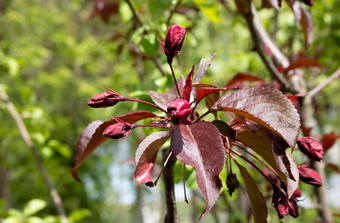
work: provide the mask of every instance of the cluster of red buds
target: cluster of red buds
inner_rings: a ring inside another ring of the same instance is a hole
[[[169,118],[174,124],[183,123],[190,123],[189,117],[192,111],[190,103],[188,102],[189,98],[178,98],[171,101],[168,106],[166,111],[154,104],[149,103],[145,101],[130,98],[123,96],[119,94],[115,91],[107,87],[108,91],[103,92],[96,95],[89,100],[88,105],[94,108],[103,108],[110,107],[115,105],[121,101],[133,101],[146,104],[155,107],[164,112],[166,112]],[[159,41],[162,46],[168,62],[171,68],[174,79],[177,89],[179,97],[181,96],[174,73],[173,74],[172,63],[173,59],[181,50],[186,32],[186,28],[178,25],[172,25],[169,29],[166,36],[165,40],[165,44]],[[120,118],[115,117],[118,123],[109,126],[104,130],[103,135],[109,137],[113,139],[119,139],[127,137],[130,133],[133,128],[138,127],[145,127],[146,125],[132,125],[119,119]],[[147,125],[149,127],[161,127],[156,125]]]

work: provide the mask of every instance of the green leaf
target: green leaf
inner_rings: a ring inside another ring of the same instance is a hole
[[[134,45],[136,45],[140,44],[141,41],[143,36],[144,28],[145,27],[141,27],[136,30],[134,32],[131,37],[131,40]]]
[[[245,168],[235,161],[235,162],[239,168],[243,177],[245,186],[250,200],[251,205],[255,223],[263,223],[267,222],[267,210],[266,203],[263,196],[256,183],[248,172],[246,168]]]
[[[168,0],[148,0],[148,7],[150,12],[152,16],[153,17],[158,20],[158,19],[162,18],[162,16],[167,9],[169,9],[172,4],[172,1]]]
[[[8,217],[5,219],[4,220],[2,223],[22,223],[22,218],[14,216],[9,216],[11,217]]]
[[[91,211],[87,209],[83,208],[81,209],[77,209],[71,212],[71,214],[69,216],[69,220],[73,222],[78,222],[83,220],[83,219],[92,215]]]
[[[31,217],[29,217],[25,219],[25,223],[45,223],[45,221],[39,217],[33,216]]]
[[[217,24],[220,22],[220,15],[218,7],[217,1],[213,0],[194,0],[194,1],[201,11],[213,22]]]
[[[29,216],[34,214],[45,208],[47,204],[44,200],[38,199],[32,199],[26,204],[24,208],[23,213],[25,216]]]
[[[158,43],[156,35],[154,33],[150,33],[148,34],[143,36],[143,37],[140,43],[141,44],[141,48],[142,52],[146,54],[147,56],[151,57],[151,58],[156,56],[159,48],[159,43]]]

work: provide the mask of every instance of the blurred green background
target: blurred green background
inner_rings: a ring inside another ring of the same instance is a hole
[[[133,103],[121,103],[113,108],[93,109],[87,106],[88,99],[105,90],[102,83],[123,95],[151,101],[146,90],[165,91],[173,85],[170,73],[157,39],[164,39],[167,29],[167,21],[170,11],[177,1],[163,0],[131,1],[144,24],[138,28],[126,1],[114,1],[107,22],[105,15],[96,13],[94,1],[86,0],[0,0],[0,91],[5,91],[23,118],[34,144],[53,183],[61,197],[70,222],[162,222],[165,214],[164,194],[162,184],[152,189],[135,183],[133,177],[134,169],[133,158],[138,142],[148,134],[150,130],[135,131],[131,137],[118,141],[109,140],[84,163],[79,172],[83,184],[76,182],[71,176],[70,171],[74,164],[74,151],[78,136],[88,123],[95,120],[109,120],[112,116],[138,109],[150,109]],[[270,77],[255,51],[244,19],[238,14],[233,1],[215,1],[183,0],[169,22],[187,26],[187,33],[183,48],[174,62],[175,73],[187,75],[194,63],[197,68],[201,58],[209,59],[213,52],[217,55],[203,82],[223,86],[238,72],[254,74],[269,81]],[[11,117],[4,102],[0,102],[0,185],[2,193],[0,199],[0,222],[59,222],[56,210],[31,152],[22,139],[15,122]],[[284,2],[278,14],[278,29],[275,41],[290,59],[303,54],[318,59],[323,66],[322,71],[306,70],[306,79],[311,88],[324,80],[340,66],[340,2],[335,0],[318,0],[313,7],[304,6],[311,12],[314,29],[314,41],[308,50],[304,49],[304,40],[301,28],[296,26],[294,15]],[[340,83],[337,79],[316,98],[319,129],[317,134],[333,131],[340,133]],[[200,222],[245,222],[244,188],[229,198],[224,187],[223,192],[211,214],[203,218]],[[195,222],[204,207],[204,201],[197,189],[193,174],[187,174],[187,185],[192,189],[189,193],[190,205],[184,203],[181,182],[176,187],[181,222]],[[299,219],[285,218],[283,222],[310,222],[316,219],[316,211],[307,207],[312,204],[312,189],[304,185],[304,198],[306,205],[301,211]],[[274,32],[275,9],[260,9],[262,1],[254,1],[259,10],[260,17],[269,34]],[[339,177],[329,172],[329,185],[335,192],[338,188]],[[329,152],[335,156],[326,156],[326,161],[339,162],[339,145]],[[269,222],[277,222],[278,218],[268,199]],[[182,169],[179,163],[176,167],[176,181],[181,181]],[[339,213],[340,203],[335,201],[333,206],[335,213]]]

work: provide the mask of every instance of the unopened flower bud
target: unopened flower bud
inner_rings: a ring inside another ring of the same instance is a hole
[[[297,140],[297,144],[301,152],[302,152],[312,159],[312,160],[319,161],[323,159],[323,154],[324,154],[322,145],[315,139],[311,137],[302,137]]]
[[[119,101],[123,101],[127,99],[116,92],[112,90],[110,91],[103,92],[99,94],[98,94],[90,99],[88,103],[89,106],[95,108],[103,108],[113,106],[119,102]]]
[[[174,56],[178,54],[182,47],[184,39],[186,32],[186,28],[179,25],[173,25],[169,27],[166,37],[165,42],[165,44],[164,45],[161,41],[160,43],[162,46],[167,57],[167,60],[169,64],[171,64],[174,57]]]
[[[130,133],[133,127],[132,125],[128,123],[123,121],[119,121],[118,123],[111,125],[110,125],[104,130],[103,135],[109,137],[113,139],[117,139],[126,138]]]
[[[272,203],[274,206],[278,214],[280,219],[289,214],[289,210],[288,199],[287,194],[282,191],[281,190],[281,189],[273,185],[273,190]]]
[[[320,176],[315,170],[308,168],[307,168],[303,166],[299,166],[298,168],[299,172],[299,177],[300,181],[310,184],[314,186],[322,186],[322,180]]]
[[[191,112],[190,104],[189,104],[187,100],[183,99],[174,99],[174,100],[170,102],[168,107],[167,110],[171,115],[171,116],[179,121],[185,121],[189,116]]]
[[[235,190],[239,188],[239,182],[236,175],[233,173],[229,173],[227,176],[226,183],[228,190],[229,195],[232,196],[232,194]]]

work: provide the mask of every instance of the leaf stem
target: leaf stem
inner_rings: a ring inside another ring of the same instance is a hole
[[[245,152],[250,155],[254,158],[260,162],[275,174],[281,181],[282,182],[281,176],[277,173],[277,171],[275,170],[269,165],[262,160],[260,159],[256,156],[248,151],[247,150],[245,146],[237,143],[235,142],[231,142],[231,144],[232,144],[243,150]]]
[[[142,100],[131,98],[126,98],[127,101],[132,101],[145,104],[151,106],[160,110],[166,113],[167,113],[165,110],[156,105]]]
[[[137,127],[146,127],[161,128],[169,129],[172,128],[167,126],[161,125],[154,125],[150,124],[140,125],[135,124],[132,126]]]
[[[179,97],[182,98],[181,94],[180,93],[178,85],[174,72],[173,68],[171,63],[169,63],[169,64],[172,74],[176,87]]]
[[[234,161],[236,162],[235,157],[231,154],[233,153],[235,154],[239,156],[239,157],[243,159],[247,162],[252,166],[267,179],[270,183],[274,185],[278,188],[282,188],[280,186],[265,174],[264,174],[262,170],[261,170],[251,161],[240,153],[231,148],[230,149],[230,150],[232,153],[230,153],[229,154]]]

